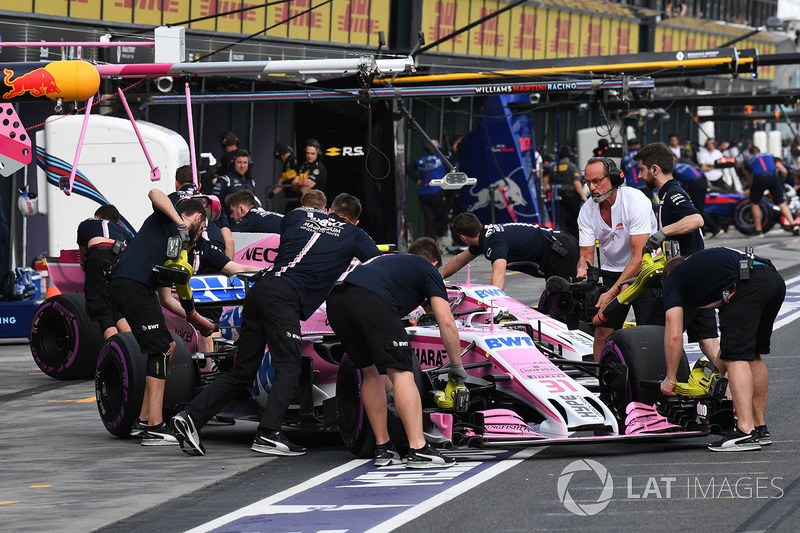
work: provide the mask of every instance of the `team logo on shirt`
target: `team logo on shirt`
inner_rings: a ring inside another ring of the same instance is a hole
[[[311,218],[303,222],[302,229],[316,233],[326,234],[338,237],[341,233],[343,227],[345,226],[346,222],[341,222],[330,218],[324,219]]]

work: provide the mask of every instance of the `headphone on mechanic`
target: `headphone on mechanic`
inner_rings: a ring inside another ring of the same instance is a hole
[[[227,131],[220,135],[219,140],[221,147],[224,148],[230,146],[238,146],[239,140],[237,136],[231,131]]]
[[[602,156],[597,157],[604,165],[613,188],[618,188],[625,183],[623,172],[612,159]]]
[[[237,150],[236,150],[233,155],[233,160],[234,160],[240,157],[247,157],[248,159],[248,163],[252,168],[253,162],[251,156],[248,150],[241,148]]]

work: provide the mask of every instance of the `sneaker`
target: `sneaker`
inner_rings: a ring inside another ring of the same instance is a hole
[[[766,425],[755,426],[755,431],[757,432],[760,445],[764,446],[773,444],[772,443],[771,437],[768,429]]]
[[[713,239],[722,233],[722,231],[721,229],[717,229],[717,230],[711,232],[705,237],[708,239]]]
[[[764,233],[761,231],[756,231],[749,235],[750,238],[764,238]]]
[[[217,415],[209,420],[206,424],[208,426],[228,426],[235,425],[235,419],[228,417]]]
[[[250,449],[260,453],[271,455],[286,456],[298,456],[306,453],[306,448],[291,442],[281,433],[277,431],[267,433],[258,432]]]
[[[130,433],[130,437],[139,437],[146,430],[147,426],[147,421],[143,421],[138,418],[134,422],[131,428]]]
[[[171,428],[168,426],[166,422],[163,422],[156,426],[149,426],[141,433],[141,444],[144,446],[154,446],[177,445],[178,441]]]
[[[437,468],[453,466],[456,462],[454,458],[446,457],[442,456],[439,451],[427,444],[423,449],[411,449],[405,459],[407,468],[418,469],[433,468]]]
[[[795,224],[792,228],[792,234],[795,236],[800,236],[800,226],[796,225]]]
[[[724,432],[721,439],[708,445],[708,448],[713,451],[735,452],[742,451],[761,450],[761,446],[759,442],[758,432],[755,430],[749,434],[744,433],[737,426],[731,430]]]
[[[171,424],[177,437],[181,450],[188,455],[197,456],[201,456],[205,455],[205,450],[202,444],[198,430],[194,421],[186,411],[182,411],[171,419]]]
[[[377,445],[375,455],[374,466],[379,467],[402,464],[403,462],[399,454],[396,450],[393,444],[390,441],[381,445]]]

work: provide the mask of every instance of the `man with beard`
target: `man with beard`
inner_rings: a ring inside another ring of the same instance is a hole
[[[145,390],[140,420],[147,421],[147,427],[142,433],[142,445],[149,446],[177,444],[177,440],[162,418],[162,408],[168,360],[174,347],[171,335],[166,326],[164,315],[156,293],[160,283],[153,276],[153,266],[164,264],[168,259],[167,250],[170,237],[179,236],[182,248],[186,248],[200,238],[206,219],[204,207],[199,201],[192,199],[184,200],[177,209],[166,195],[158,189],[152,189],[149,194],[154,211],[144,222],[138,233],[129,244],[112,270],[110,287],[112,302],[129,324],[142,353],[147,355]]]
[[[648,187],[658,191],[659,201],[657,220],[659,230],[650,236],[645,246],[645,251],[650,252],[657,250],[666,239],[677,240],[681,255],[688,256],[705,248],[702,234],[703,218],[691,201],[686,192],[672,175],[674,157],[670,150],[662,143],[653,143],[647,145],[638,152],[635,157],[639,167],[639,175]],[[684,310],[684,326],[688,333],[689,343],[698,342],[701,350],[712,362],[716,364],[720,346],[717,337],[716,315],[713,309],[699,309],[693,308]]]

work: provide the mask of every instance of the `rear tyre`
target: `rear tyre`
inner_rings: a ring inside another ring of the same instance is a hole
[[[113,435],[124,438],[128,437],[133,423],[140,414],[144,394],[146,375],[146,355],[142,354],[132,332],[123,332],[111,337],[102,348],[98,357],[95,378],[96,399],[100,416],[105,428]],[[171,333],[176,346],[169,361],[164,402],[164,418],[167,419],[190,401],[194,394],[196,383],[196,370],[183,340],[174,333]]]
[[[753,234],[755,231],[752,212],[752,202],[748,199],[744,199],[735,206],[733,214],[733,221],[735,226],[742,234],[749,235]],[[762,214],[762,231],[767,232],[774,226],[775,222],[772,212],[767,203],[762,200],[759,204]]]
[[[89,379],[93,376],[98,354],[103,344],[103,337],[98,323],[91,321],[85,310],[85,297],[83,293],[65,293],[48,298],[38,308],[32,320],[29,338],[31,353],[38,367],[47,375],[60,380]]]
[[[664,398],[658,387],[643,385],[643,381],[663,381],[666,376],[666,364],[664,348],[664,326],[639,326],[615,331],[608,338],[601,352],[601,365],[613,362],[628,366],[628,383],[617,383],[610,392],[602,393],[601,398],[612,410],[620,421],[625,419],[625,409],[632,400],[650,405]],[[677,381],[687,381],[689,373],[687,356],[683,353],[677,374]],[[601,382],[608,385],[614,380],[601,375]]]

